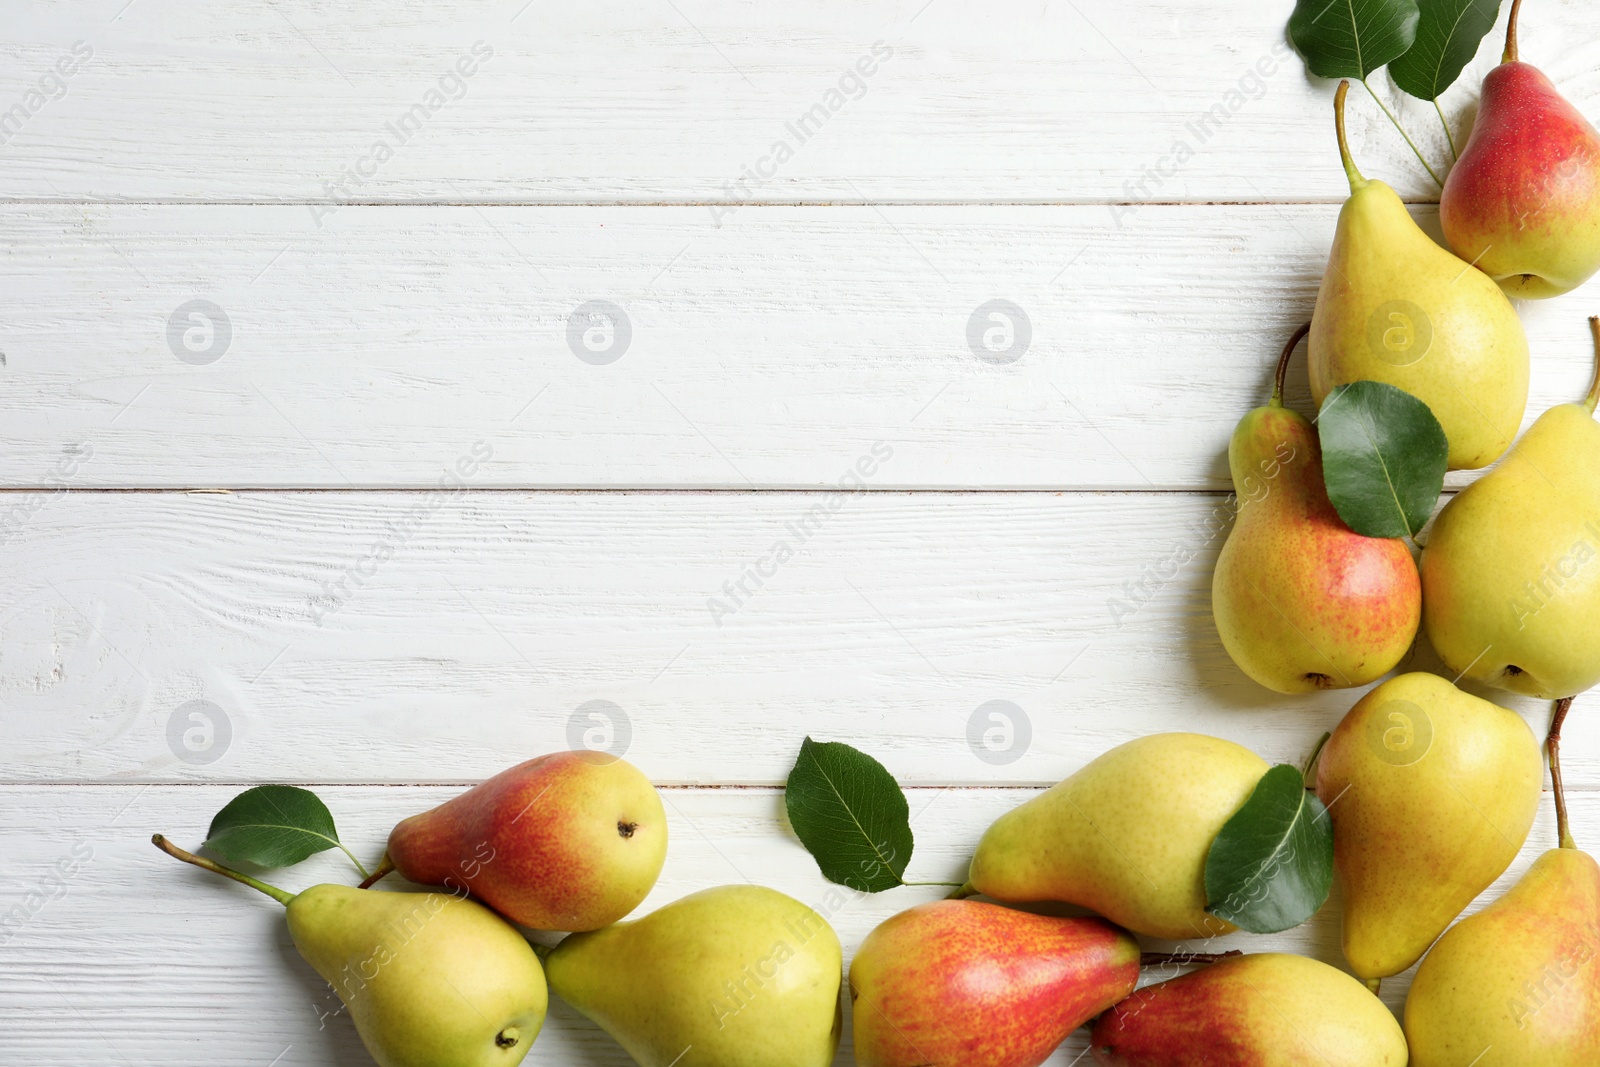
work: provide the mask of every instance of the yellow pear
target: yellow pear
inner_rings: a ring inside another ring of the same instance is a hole
[[[828,1067],[833,1061],[842,1026],[842,951],[836,933],[818,912],[785,894],[757,885],[710,888],[673,902],[641,918],[566,937],[546,958],[551,991],[612,1035],[641,1067]]]
[[[1481,271],[1442,248],[1415,224],[1398,195],[1384,182],[1364,179],[1351,159],[1344,128],[1345,83],[1335,99],[1339,145],[1353,193],[1341,210],[1335,239],[1316,305],[1310,341],[1310,382],[1318,407],[1337,386],[1360,380],[1384,381],[1423,400],[1441,423],[1449,442],[1449,464],[1452,469],[1475,469],[1491,463],[1511,445],[1525,414],[1529,377],[1529,347],[1517,314],[1499,286]]]
[[[1325,487],[1318,436],[1310,421],[1282,404],[1283,380],[1291,353],[1305,329],[1292,337],[1279,360],[1275,390],[1270,403],[1247,414],[1233,434],[1228,456],[1240,511],[1215,568],[1212,587],[1213,615],[1225,648],[1244,672],[1261,684],[1282,694],[1366,685],[1390,672],[1411,648],[1422,613],[1420,581],[1409,547],[1401,540],[1364,537],[1346,526],[1331,503]]]
[[[968,874],[971,888],[1001,902],[1059,901],[1084,906],[1135,932],[1166,939],[1206,937],[1232,932],[1235,927],[1206,913],[1204,866],[1211,845],[1224,823],[1240,809],[1269,767],[1265,761],[1236,743],[1196,734],[1170,733],[1139,738],[1109,751],[1070,777],[995,821],[980,841]]]
[[[1344,888],[1343,950],[1354,973],[1367,980],[1395,975],[1413,965],[1462,910],[1509,866],[1529,833],[1541,795],[1543,771],[1538,742],[1520,715],[1459,690],[1442,677],[1411,672],[1378,685],[1353,707],[1329,738],[1317,762],[1317,792],[1334,823],[1335,867]]]
[[[1446,665],[1469,678],[1528,695],[1552,699],[1575,695],[1600,683],[1600,425],[1594,417],[1600,382],[1599,373],[1585,403],[1555,406],[1536,421],[1502,464],[1456,496],[1439,514],[1421,559],[1425,625],[1430,641]],[[1600,348],[1600,319],[1592,321]]]

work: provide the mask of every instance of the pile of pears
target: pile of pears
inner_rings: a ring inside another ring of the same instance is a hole
[[[1119,746],[993,823],[976,846],[966,884],[952,897],[896,913],[864,939],[847,973],[857,1063],[865,1067],[1039,1067],[1074,1030],[1089,1024],[1094,1062],[1122,1067],[1593,1067],[1600,1064],[1600,867],[1571,836],[1559,767],[1559,729],[1574,696],[1600,683],[1600,372],[1586,400],[1547,411],[1514,446],[1527,406],[1530,350],[1511,299],[1542,299],[1567,293],[1600,271],[1600,136],[1536,69],[1518,60],[1514,6],[1504,63],[1487,77],[1475,128],[1442,193],[1443,248],[1418,228],[1391,187],[1360,175],[1343,128],[1347,83],[1336,94],[1336,134],[1350,186],[1312,320],[1283,350],[1271,401],[1242,419],[1227,450],[1240,510],[1213,577],[1213,610],[1223,645],[1247,676],[1281,694],[1367,686],[1392,673],[1424,632],[1456,681],[1417,671],[1388,678],[1356,701],[1317,755],[1312,785],[1332,823],[1348,971],[1305,957],[1272,953],[1151,956],[1138,942],[1224,939],[1237,928],[1208,910],[1205,870],[1210,847],[1270,769],[1256,753],[1231,741],[1182,732],[1153,735]],[[544,1025],[550,991],[605,1029],[641,1067],[829,1067],[841,1039],[846,984],[839,938],[820,913],[777,890],[750,885],[707,888],[630,921],[662,870],[669,835],[660,795],[638,768],[604,753],[562,752],[524,762],[393,828],[380,869],[360,887],[324,884],[293,894],[154,837],[163,852],[260,890],[285,906],[289,934],[306,961],[334,988],[379,1067],[517,1067]],[[1354,381],[1383,381],[1425,401],[1445,432],[1452,470],[1499,465],[1454,498],[1437,517],[1419,560],[1405,542],[1355,534],[1329,501],[1315,426],[1282,402],[1287,363],[1306,337],[1315,402]],[[1539,741],[1519,714],[1456,687],[1462,679],[1559,702],[1548,741],[1558,841],[1503,898],[1458,923],[1461,913],[1509,867],[1532,831],[1545,777]],[[1420,962],[1400,1023],[1376,995],[1379,982]],[[1068,904],[1094,914],[1059,917],[1011,905]],[[372,889],[390,871],[431,892]],[[531,943],[522,929],[568,933],[553,949]],[[1185,972],[1140,986],[1155,964]]]

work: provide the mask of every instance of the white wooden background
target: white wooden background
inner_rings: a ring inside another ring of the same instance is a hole
[[[318,786],[353,848],[375,859],[392,823],[517,760],[562,747],[592,700],[627,720],[627,756],[665,787],[674,843],[651,907],[707,885],[753,878],[825,908],[827,886],[783,823],[779,787],[806,733],[874,751],[911,790],[918,878],[955,880],[989,820],[1113,745],[1152,731],[1189,728],[1236,739],[1273,761],[1299,761],[1357,694],[1281,699],[1248,682],[1225,657],[1209,618],[1209,572],[1226,527],[1226,435],[1265,396],[1278,346],[1309,315],[1344,186],[1331,133],[1329,85],[1310,81],[1282,43],[1287,0],[1198,5],[1170,0],[816,0],[804,6],[680,0],[655,3],[10,0],[0,38],[0,107],[33,111],[0,137],[0,915],[0,1063],[348,1067],[368,1062],[327,990],[293,954],[274,904],[157,855],[152,830],[197,845],[213,812],[247,784],[278,780]],[[1540,0],[1525,12],[1522,47],[1591,115],[1600,110],[1600,15],[1587,0]],[[1535,352],[1532,414],[1580,394],[1592,359],[1583,317],[1600,310],[1600,285],[1523,311]],[[1392,181],[1436,229],[1431,184],[1368,98],[1352,96],[1354,149],[1368,175]],[[736,205],[726,189],[880,41],[878,61],[824,126]],[[742,604],[725,592],[875,447],[877,470]],[[477,71],[374,174],[327,192],[478,41]],[[1579,705],[1566,745],[1578,836],[1600,846],[1600,724]],[[620,360],[594,366],[568,348],[567,317],[589,299],[623,307],[633,335]],[[974,308],[1012,300],[1031,321],[1031,345],[1008,365],[976,359],[965,338]],[[620,1049],[559,1005],[528,1063],[623,1065]],[[168,316],[192,299],[222,307],[233,335],[215,362],[181,361],[168,342]],[[967,724],[988,701],[1009,701],[1031,736],[1004,765],[977,758]],[[848,951],[882,918],[937,892],[910,889],[849,901],[832,915]],[[1291,947],[1337,963],[1337,900],[1301,931],[1231,945]],[[207,701],[227,734],[199,756],[167,740],[191,701]],[[1444,103],[1463,130],[1493,44]],[[326,855],[281,876],[290,888],[348,875]],[[1430,109],[1401,107],[1435,160],[1447,150]],[[475,452],[482,461],[458,493],[429,496],[445,471]],[[1201,144],[1189,125],[1230,98],[1237,106]],[[1513,875],[1554,839],[1548,804]],[[76,43],[88,62],[30,98]],[[1289,400],[1310,404],[1298,363]],[[1542,734],[1546,707],[1517,702]]]

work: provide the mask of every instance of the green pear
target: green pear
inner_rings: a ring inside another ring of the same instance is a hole
[[[1424,400],[1442,425],[1449,442],[1449,466],[1454,469],[1475,469],[1493,462],[1512,444],[1526,410],[1529,378],[1529,347],[1517,314],[1499,286],[1483,272],[1440,247],[1415,224],[1398,195],[1387,184],[1362,178],[1351,158],[1344,128],[1345,82],[1335,99],[1339,145],[1353,193],[1340,212],[1336,235],[1315,308],[1310,343],[1310,381],[1319,408],[1335,387],[1359,380],[1383,381]]]
[[[1317,960],[1292,955],[1253,954],[1220,960],[1199,970],[1138,991],[1099,1018],[1091,1034],[1095,1062],[1114,1067],[1407,1067],[1406,1039],[1392,1013],[1377,997],[1348,975]]]
[[[1426,633],[1445,665],[1471,679],[1532,696],[1553,699],[1575,695],[1600,683],[1600,425],[1594,417],[1600,382],[1599,373],[1585,403],[1560,405],[1542,414],[1501,464],[1456,496],[1439,514],[1421,559]],[[1600,319],[1592,321],[1600,348]]]
[[[998,819],[982,836],[970,868],[970,888],[1004,903],[1055,901],[1084,906],[1135,932],[1166,939],[1208,937],[1232,932],[1236,927],[1208,914],[1203,868],[1212,843],[1226,821],[1241,808],[1270,766],[1249,750],[1231,742],[1198,734],[1166,733],[1134,740],[1111,750],[1055,786]]]
[[[288,927],[297,949],[343,1000],[367,1049],[380,1067],[517,1067],[542,1027],[547,1008],[546,981],[537,957],[526,939],[500,916],[475,902],[445,894],[385,892],[326,883],[292,894],[183,851],[156,834],[154,842],[170,855],[252,886],[286,905]]]
[[[1343,950],[1354,972],[1365,980],[1380,979],[1408,969],[1474,898],[1506,870],[1528,835],[1540,800],[1544,773],[1537,740],[1520,715],[1459,690],[1444,678],[1421,672],[1402,675],[1375,687],[1350,710],[1323,747],[1317,763],[1317,792],[1334,823],[1335,867],[1344,888]]]
[[[1213,615],[1225,648],[1243,671],[1260,684],[1283,694],[1366,685],[1392,670],[1411,648],[1421,619],[1422,599],[1416,564],[1403,540],[1362,537],[1343,523],[1326,494],[1318,436],[1309,420],[1282,405],[1283,381],[1291,353],[1305,329],[1292,337],[1279,360],[1275,389],[1269,405],[1253,410],[1239,423],[1229,446],[1229,462],[1238,502],[1238,517],[1218,560],[1212,583]]]
[[[565,938],[545,959],[552,991],[612,1035],[641,1067],[825,1067],[832,1062],[842,1026],[842,955],[839,940],[827,921],[811,908],[777,891],[757,886],[727,886],[700,891],[635,920]]]
[[[1416,1067],[1449,1067],[1470,1063],[1488,1067],[1589,1067],[1600,1062],[1600,864],[1577,848],[1570,831],[1559,755],[1560,731],[1572,699],[1558,702],[1548,741],[1559,847],[1543,854],[1504,897],[1454,926],[1435,944],[1418,969],[1405,1006],[1406,1031]]]

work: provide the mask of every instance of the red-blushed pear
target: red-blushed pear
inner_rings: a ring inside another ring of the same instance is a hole
[[[667,844],[666,818],[658,792],[638,769],[616,757],[592,751],[570,751],[543,756],[510,768],[438,807],[400,822],[390,834],[385,860],[368,885],[390,869],[419,884],[467,890],[513,921],[538,930],[593,931],[625,917],[649,894],[663,866]]]
[[[1482,1067],[1592,1067],[1600,1062],[1600,864],[1576,847],[1568,825],[1558,755],[1560,725],[1572,700],[1559,702],[1550,744],[1560,847],[1545,852],[1504,896],[1480,912],[1461,921],[1439,940],[1420,965],[1405,1005],[1405,1025],[1414,1067],[1447,1067],[1476,1062]]]
[[[1092,1031],[1091,1048],[1096,1062],[1107,1067],[1406,1067],[1406,1040],[1392,1012],[1355,978],[1316,960],[1293,955],[1257,954],[1230,958],[1137,992],[1100,1017]]]
[[[1212,590],[1213,617],[1224,646],[1241,670],[1268,689],[1288,694],[1366,685],[1392,670],[1411,648],[1423,614],[1420,581],[1410,550],[1402,540],[1365,537],[1347,527],[1331,504],[1325,487],[1318,434],[1310,421],[1281,402],[1288,360],[1309,326],[1296,333],[1281,354],[1272,401],[1243,417],[1229,444],[1229,463],[1238,502],[1238,517],[1215,567]]]
[[[922,1067],[929,1064],[959,1064],[963,1067],[1037,1067],[1076,1028],[1133,992],[1139,976],[1141,949],[1130,935],[1102,919],[1039,916],[973,900],[947,900],[920,905],[891,917],[871,932],[858,949],[850,969],[856,1063],[862,1067]]]
[[[1465,148],[1444,185],[1440,209],[1442,227],[1452,248],[1493,278],[1513,297],[1535,299],[1559,296],[1576,288],[1600,270],[1600,133],[1535,66],[1519,61],[1516,30],[1521,0],[1516,0],[1510,15],[1504,61],[1485,77],[1477,119]]]

